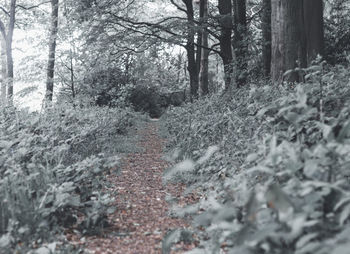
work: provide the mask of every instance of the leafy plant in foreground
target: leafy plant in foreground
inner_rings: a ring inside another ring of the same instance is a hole
[[[179,216],[192,216],[194,233],[200,241],[199,247],[187,253],[274,253],[326,253],[343,254],[348,253],[350,204],[348,168],[349,163],[350,109],[345,97],[349,92],[348,81],[348,73],[341,68],[323,72],[323,66],[315,66],[306,70],[308,74],[306,83],[298,85],[291,90],[287,87],[274,88],[266,86],[256,88],[252,87],[238,93],[230,104],[222,105],[222,101],[213,99],[169,112],[165,124],[173,138],[170,144],[177,147],[178,160],[195,161],[204,154],[207,146],[217,145],[219,150],[203,164],[195,164],[181,177],[179,168],[182,163],[170,170],[172,179],[183,179],[189,184],[188,192],[195,191],[201,193],[202,198],[198,203],[185,208],[178,208],[173,211]]]

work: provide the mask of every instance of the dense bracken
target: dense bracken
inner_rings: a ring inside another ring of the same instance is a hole
[[[169,151],[173,160],[179,163],[166,171],[164,177],[165,181],[185,181],[188,185],[188,192],[199,192],[202,197],[198,203],[184,208],[174,207],[174,213],[180,216],[192,218],[194,229],[193,235],[199,239],[198,248],[187,253],[263,253],[326,253],[343,254],[348,253],[349,243],[350,189],[349,190],[350,136],[349,74],[345,66],[328,67],[321,61],[305,70],[305,83],[274,86],[259,82],[233,92],[231,98],[215,96],[178,108],[171,109],[163,118],[163,128],[169,139]],[[179,240],[174,236],[169,236],[174,241]]]
[[[55,108],[49,108],[42,113],[29,113],[23,110],[6,109],[0,112],[0,253],[16,253],[27,250],[32,247],[43,246],[43,242],[54,242],[44,248],[54,251],[56,244],[64,239],[58,237],[64,227],[70,227],[79,222],[78,229],[87,234],[93,233],[106,226],[106,215],[111,209],[108,205],[113,198],[103,192],[101,186],[104,182],[104,172],[118,166],[120,154],[131,150],[130,142],[126,139],[126,134],[131,131],[136,122],[136,115],[127,109],[114,109],[91,107],[55,106]],[[78,216],[83,219],[77,221]],[[39,248],[36,252],[41,253]]]

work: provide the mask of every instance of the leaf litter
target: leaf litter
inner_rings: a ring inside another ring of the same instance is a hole
[[[125,254],[140,254],[145,253],[149,254],[164,253],[162,246],[163,239],[171,232],[180,228],[188,228],[189,226],[183,218],[170,217],[171,211],[171,205],[167,203],[168,197],[170,196],[177,200],[180,205],[184,206],[195,201],[196,197],[193,195],[182,196],[186,186],[179,184],[171,184],[163,185],[162,178],[164,170],[169,167],[169,162],[164,161],[162,151],[166,141],[158,136],[158,122],[149,122],[145,128],[139,129],[138,134],[140,137],[138,145],[144,151],[129,154],[122,159],[122,169],[118,172],[112,172],[108,177],[109,184],[108,191],[115,194],[115,200],[112,205],[116,207],[115,211],[108,215],[108,219],[109,227],[101,234],[89,236],[82,235],[78,231],[74,230],[66,234],[67,239],[72,243],[80,247],[85,253],[102,254],[106,253]],[[167,253],[183,253],[192,249],[195,247],[195,241],[190,242],[184,241],[180,238]]]

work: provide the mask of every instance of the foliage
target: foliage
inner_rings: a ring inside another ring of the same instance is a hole
[[[327,61],[333,64],[344,64],[347,62],[346,57],[348,52],[350,52],[350,19],[348,14],[350,10],[350,0],[327,0],[326,3],[325,28],[325,55]]]
[[[349,166],[350,109],[347,99],[349,95],[349,73],[343,67],[331,68],[326,71],[324,64],[320,63],[308,68],[305,83],[294,86],[287,85],[276,87],[265,85],[249,87],[234,93],[230,101],[223,104],[223,97],[213,97],[195,104],[169,111],[164,117],[163,124],[172,139],[169,146],[175,149],[173,156],[178,161],[183,161],[167,171],[165,175],[165,181],[180,180],[187,182],[189,186],[187,192],[199,192],[202,197],[198,203],[185,208],[175,207],[174,213],[180,216],[192,216],[194,235],[199,241],[198,248],[187,253],[219,253],[223,250],[228,253],[331,253],[344,254],[348,252],[349,232]]]
[[[109,204],[112,198],[101,190],[105,172],[118,167],[119,163],[119,153],[126,152],[132,148],[126,144],[125,136],[135,123],[135,115],[129,110],[101,108],[74,108],[70,106],[58,106],[49,109],[43,113],[29,113],[25,111],[17,111],[11,108],[4,109],[0,114],[0,242],[1,250],[9,253],[14,246],[18,251],[26,246],[34,239],[41,241],[46,240],[55,234],[60,232],[60,227],[70,227],[77,223],[77,215],[85,216],[79,227],[82,232],[89,234],[97,232],[106,225],[106,214],[110,211]]]

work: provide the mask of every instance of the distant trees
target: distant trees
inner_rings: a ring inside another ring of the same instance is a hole
[[[186,86],[192,100],[206,95],[213,90],[210,85],[214,83],[224,93],[242,87],[251,80],[263,77],[270,78],[275,82],[287,81],[296,82],[303,80],[303,74],[300,69],[307,67],[318,54],[328,53],[332,45],[324,43],[324,35],[323,0],[263,0],[257,1],[235,0],[158,0],[148,1],[90,0],[78,1],[68,0],[62,1],[62,21],[59,29],[63,46],[56,49],[58,26],[58,0],[35,0],[32,6],[28,6],[29,0],[7,0],[4,4],[0,4],[0,30],[2,39],[2,48],[6,55],[1,58],[2,70],[7,75],[2,75],[2,102],[6,94],[11,101],[13,94],[13,67],[12,46],[14,26],[29,26],[30,22],[22,22],[21,18],[33,17],[33,24],[40,19],[41,23],[50,24],[50,37],[48,41],[49,54],[47,62],[46,80],[39,81],[46,84],[45,101],[52,101],[54,82],[60,82],[66,93],[75,98],[82,91],[90,91],[85,93],[92,97],[111,90],[100,87],[88,88],[82,83],[95,73],[117,69],[126,76],[120,84],[135,84],[146,76],[147,82],[152,79],[155,84],[168,84],[181,83],[181,89]],[[24,14],[19,10],[32,10],[41,5],[51,3],[51,16],[33,11],[31,16]],[[165,68],[157,68],[165,58],[167,63],[173,62],[171,81],[158,73]],[[331,35],[347,49],[347,37],[342,38],[341,32]],[[325,19],[329,29],[337,27],[339,23]],[[177,56],[186,53],[185,61],[173,61]],[[345,2],[350,0],[330,0],[327,4],[336,7],[335,2]],[[155,62],[146,64],[144,58],[150,55]],[[155,6],[158,13],[153,13],[148,10]],[[47,38],[42,38],[41,45],[46,46]],[[171,57],[164,57],[175,47]],[[332,12],[332,8],[327,8],[327,12]],[[140,79],[136,76],[141,73]]]

